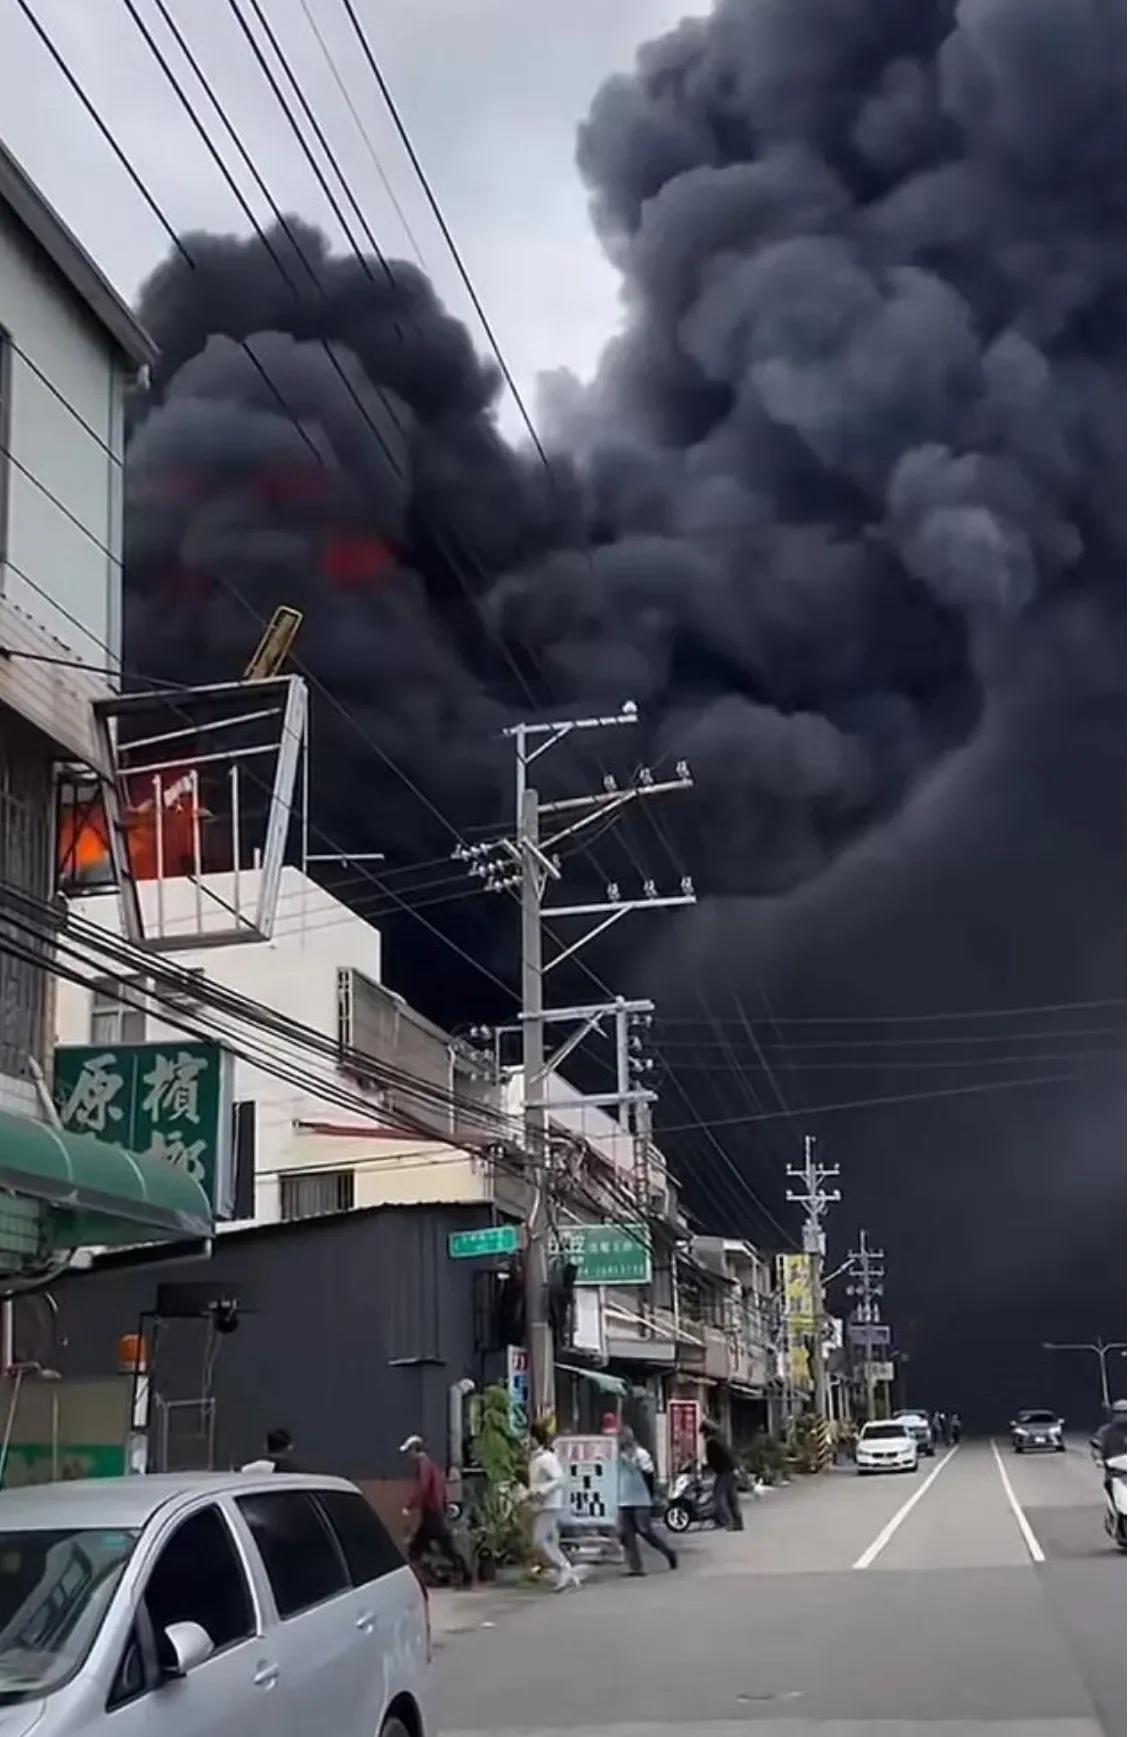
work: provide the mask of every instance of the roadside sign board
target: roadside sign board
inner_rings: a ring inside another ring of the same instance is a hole
[[[507,1347],[507,1386],[510,1405],[511,1431],[518,1436],[524,1436],[529,1428],[529,1361],[527,1348],[512,1345]]]
[[[184,1170],[202,1186],[218,1219],[230,1217],[234,1207],[234,1169],[233,1056],[218,1042],[173,1040],[162,1043],[56,1047],[53,1090],[63,1127],[120,1146],[143,1157],[158,1158]]]
[[[669,1471],[672,1478],[688,1465],[698,1465],[701,1454],[700,1426],[701,1422],[701,1408],[698,1400],[672,1399],[668,1402]]]
[[[448,1239],[448,1254],[451,1259],[469,1259],[511,1255],[518,1251],[519,1237],[518,1227],[512,1223],[471,1230],[450,1233]]]
[[[874,1362],[870,1367],[872,1382],[889,1383],[894,1382],[894,1362]]]
[[[580,1531],[615,1531],[618,1525],[618,1438],[613,1435],[566,1435],[557,1438],[554,1447],[566,1475],[566,1504],[561,1520],[565,1527]]]
[[[610,1285],[648,1285],[651,1279],[651,1257],[650,1232],[645,1224],[605,1225],[571,1225],[562,1227],[558,1234],[558,1253],[577,1267],[576,1285],[581,1286]]]
[[[865,1350],[885,1349],[891,1342],[891,1325],[872,1322],[868,1323],[848,1323],[848,1340],[853,1346]]]
[[[784,1300],[784,1309],[790,1331],[797,1333],[813,1332],[815,1325],[815,1314],[813,1294],[813,1263],[809,1255],[779,1255],[781,1284]]]

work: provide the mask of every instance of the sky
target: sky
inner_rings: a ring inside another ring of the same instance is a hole
[[[603,78],[630,65],[637,45],[691,13],[709,10],[703,0],[580,0],[566,7],[505,0],[384,0],[360,8],[371,43],[517,382],[533,411],[539,374],[565,365],[585,377],[618,321],[618,279],[599,248],[573,158],[576,128]],[[6,142],[123,295],[130,299],[167,250],[169,240],[14,3],[0,13],[0,105]],[[246,220],[121,0],[28,0],[174,227],[246,233]],[[267,17],[294,64],[372,228],[392,257],[419,258],[453,312],[470,320],[476,344],[484,343],[455,272],[338,0],[268,0]],[[170,0],[167,6],[281,206],[323,226],[343,252],[347,245],[226,0]],[[205,117],[209,108],[151,0],[135,3]],[[310,23],[313,19],[342,77],[370,142],[354,122]],[[521,425],[515,408],[502,406],[502,426],[514,436]],[[374,166],[370,143],[404,214],[399,215]]]

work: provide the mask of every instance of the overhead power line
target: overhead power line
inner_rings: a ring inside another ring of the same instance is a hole
[[[899,1025],[957,1021],[976,1022],[980,1020],[1018,1017],[1122,1007],[1126,1006],[1125,998],[1106,998],[997,1008],[988,1008],[928,1013],[890,1013],[861,1015],[824,1014],[801,1016],[776,1016],[772,1023],[781,1026],[866,1025]],[[703,1021],[692,1016],[668,1016],[656,1022],[666,1026],[702,1025]],[[724,1019],[723,1024],[742,1023],[733,1019]],[[753,1021],[757,1024],[770,1021]]]
[[[468,270],[375,55],[352,0],[341,0],[366,61],[373,75],[413,170],[419,182],[509,391],[521,417],[534,448],[547,471],[552,468],[539,434],[522,397]]]
[[[1078,1083],[1079,1076],[1072,1074],[1057,1074],[1048,1076],[1034,1076],[1008,1081],[985,1082],[906,1094],[879,1096],[832,1104],[806,1105],[804,1113],[806,1117],[860,1109],[866,1109],[967,1095],[1066,1083]],[[718,1119],[710,1125],[717,1127],[735,1126],[780,1119],[787,1113],[783,1111],[769,1111],[761,1114]],[[676,1134],[703,1124],[670,1124],[656,1130],[658,1134]]]

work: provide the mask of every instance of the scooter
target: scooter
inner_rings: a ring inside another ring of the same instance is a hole
[[[1127,1458],[1125,1454],[1105,1460],[1104,1469],[1108,1480],[1106,1510],[1104,1517],[1105,1531],[1120,1551],[1125,1554],[1127,1549]]]
[[[688,1467],[677,1475],[668,1492],[663,1515],[665,1525],[671,1532],[684,1533],[694,1525],[714,1524],[715,1517],[713,1477],[701,1475],[694,1467]]]

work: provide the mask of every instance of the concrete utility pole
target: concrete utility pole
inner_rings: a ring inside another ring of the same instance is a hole
[[[1124,1342],[1107,1342],[1100,1337],[1091,1342],[1068,1343],[1044,1342],[1042,1348],[1046,1351],[1063,1351],[1092,1353],[1098,1358],[1099,1366],[1101,1402],[1107,1413],[1111,1408],[1111,1402],[1107,1356],[1112,1350],[1126,1354],[1127,1347]]]
[[[848,1293],[858,1299],[854,1313],[855,1319],[865,1327],[864,1356],[866,1411],[868,1421],[875,1417],[875,1383],[872,1372],[873,1352],[873,1336],[871,1329],[879,1324],[879,1298],[883,1296],[885,1272],[885,1251],[872,1249],[867,1241],[867,1232],[861,1229],[858,1249],[850,1252],[849,1261],[854,1283],[848,1287]]]
[[[819,1419],[827,1424],[829,1416],[827,1368],[825,1349],[825,1320],[823,1266],[826,1244],[823,1222],[828,1206],[841,1200],[840,1189],[826,1189],[825,1184],[839,1176],[839,1166],[820,1166],[816,1160],[816,1142],[814,1136],[804,1136],[804,1165],[787,1167],[787,1177],[802,1182],[803,1188],[787,1191],[787,1200],[804,1205],[803,1247],[810,1260],[815,1353],[814,1358],[815,1409]]]
[[[657,783],[644,767],[624,789],[607,776],[600,792],[543,803],[531,781],[531,767],[544,754],[577,731],[634,725],[638,720],[636,705],[628,701],[616,715],[518,724],[505,731],[516,750],[516,836],[473,846],[459,845],[453,853],[493,892],[518,893],[521,917],[521,949],[523,1122],[529,1155],[536,1168],[533,1202],[526,1225],[525,1278],[531,1419],[552,1417],[555,1409],[555,1354],[548,1306],[549,1244],[552,1229],[553,1175],[549,1117],[554,1109],[590,1104],[614,1108],[633,1138],[633,1178],[640,1211],[646,1215],[651,1092],[634,1082],[643,1065],[632,1060],[632,1025],[653,1011],[653,1003],[615,1000],[595,1005],[549,1009],[545,1004],[545,979],[550,973],[631,912],[694,904],[693,883],[684,877],[677,894],[660,895],[654,882],[645,882],[639,897],[623,898],[618,884],[607,885],[604,900],[590,903],[546,905],[548,885],[563,878],[555,847],[636,801],[692,787],[686,762],[677,763],[675,779]],[[593,1032],[603,1031],[605,1020],[615,1023],[618,1075],[616,1092],[579,1096],[560,1106],[545,1097],[549,1075]],[[592,920],[577,938],[544,959],[545,921],[580,917]],[[548,1026],[572,1026],[548,1058],[544,1050]],[[551,817],[548,836],[541,827],[545,818]]]

